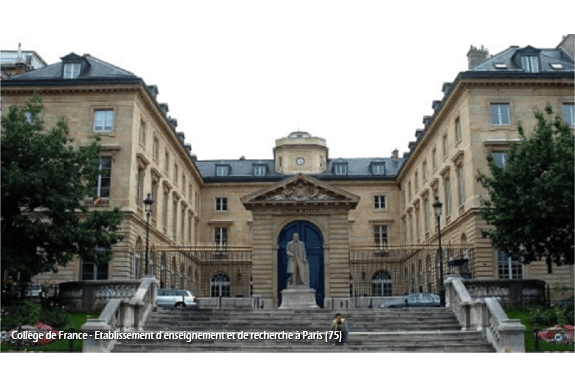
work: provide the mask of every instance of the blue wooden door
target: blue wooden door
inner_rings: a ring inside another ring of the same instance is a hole
[[[305,243],[307,258],[309,262],[310,272],[310,287],[316,290],[316,301],[319,307],[323,307],[324,294],[323,239],[321,232],[316,226],[309,222],[303,221],[289,223],[281,232],[278,239],[278,294],[281,305],[281,291],[286,289],[288,276],[287,272],[288,258],[286,250],[288,241],[291,241],[294,233],[298,233],[301,241]]]

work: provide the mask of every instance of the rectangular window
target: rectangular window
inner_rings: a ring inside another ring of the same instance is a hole
[[[427,163],[425,160],[422,164],[422,180],[425,181],[427,180]]]
[[[347,173],[347,164],[335,164],[334,167],[334,171],[336,175],[346,175]]]
[[[443,152],[443,156],[444,158],[447,157],[449,149],[448,146],[449,146],[448,141],[448,136],[446,132],[443,136],[442,141]]]
[[[520,261],[516,261],[512,259],[504,252],[498,249],[497,253],[498,267],[498,279],[523,279],[523,265]]]
[[[492,125],[510,125],[510,113],[509,104],[505,103],[491,103],[491,121]]]
[[[165,160],[164,171],[167,175],[169,171],[169,167],[170,159],[169,153],[166,149],[165,154]]]
[[[140,137],[139,139],[141,144],[145,147],[146,141],[146,125],[144,121],[142,119],[140,126]]]
[[[437,162],[437,152],[436,147],[433,147],[432,152],[432,169],[435,170],[436,170],[438,165]]]
[[[94,132],[108,132],[113,130],[113,126],[114,110],[95,110],[94,127]]]
[[[169,193],[165,191],[164,190],[163,201],[163,212],[162,223],[164,231],[165,232],[167,227],[168,217],[169,194]]]
[[[458,142],[462,140],[462,135],[460,119],[458,118],[456,118],[455,123],[455,136],[456,142]]]
[[[384,175],[385,171],[385,165],[383,164],[376,164],[372,165],[372,173],[375,175]]]
[[[415,237],[418,243],[420,240],[420,214],[419,207],[417,207],[415,211]]]
[[[228,229],[226,228],[224,228],[218,227],[214,228],[214,243],[218,245],[224,245],[228,243]]]
[[[179,175],[178,170],[178,166],[174,161],[174,172],[173,179],[174,177],[174,182],[177,186],[178,182],[178,179]]]
[[[80,72],[81,67],[81,63],[70,63],[64,65],[64,73],[63,75],[64,79],[74,79],[78,77]]]
[[[411,181],[409,181],[408,184],[408,201],[411,201],[412,194]]]
[[[265,176],[266,174],[266,166],[262,165],[257,165],[255,166],[254,167],[254,176]]]
[[[375,225],[374,228],[374,239],[375,245],[380,246],[387,246],[388,240],[388,229],[386,225]]]
[[[189,244],[193,243],[192,242],[192,227],[193,229],[192,220],[192,216],[189,212],[188,217],[188,226],[187,239]]]
[[[110,196],[111,174],[111,165],[112,161],[110,157],[102,157],[99,161],[98,169],[100,172],[96,180],[94,192],[94,197],[109,198]]]
[[[493,159],[498,168],[505,168],[507,159],[506,160],[507,156],[506,152],[502,152],[501,151],[497,152],[493,152]]]
[[[152,147],[153,157],[154,159],[158,160],[159,156],[159,143],[158,139],[154,134],[153,141],[153,149]]]
[[[386,196],[382,195],[377,195],[379,196],[374,196],[374,208],[377,209],[386,209]]]
[[[225,166],[217,166],[216,169],[216,175],[219,176],[228,176],[229,174],[229,167]]]
[[[108,263],[99,266],[92,262],[83,262],[81,266],[81,280],[108,280]]]
[[[575,110],[574,103],[566,103],[564,104],[563,105],[563,117],[565,121],[569,126],[574,127],[575,125]]]
[[[430,214],[431,216],[430,209],[430,204],[428,199],[427,198],[424,202],[424,212],[425,228],[426,234],[430,232]]]
[[[181,230],[180,241],[183,242],[184,242],[185,238],[185,222],[186,218],[185,213],[185,209],[182,204],[182,206],[180,219],[181,223]]]
[[[182,196],[185,201],[186,193],[186,177],[184,173],[182,173]]]
[[[137,178],[136,199],[136,203],[138,206],[142,204],[143,198],[144,170],[138,167]]]
[[[418,188],[419,190],[418,174],[416,171],[414,174],[414,194],[417,194]]]
[[[466,196],[465,189],[465,180],[463,171],[463,167],[459,167],[457,171],[458,175],[458,187],[459,199],[460,207],[463,207],[465,200]]]
[[[445,208],[445,213],[446,217],[450,216],[451,214],[451,202],[452,204],[451,197],[451,192],[450,179],[448,178],[444,180],[444,184],[445,202],[444,206]]]
[[[216,211],[221,212],[227,211],[227,198],[223,197],[225,198],[216,198]]]
[[[177,235],[177,212],[178,204],[177,200],[175,200],[173,201],[172,212],[172,237],[175,242]]]
[[[154,219],[157,218],[158,195],[158,189],[159,185],[157,181],[153,181],[152,184],[152,196],[154,200],[154,202],[152,208],[152,216]],[[156,222],[154,220],[154,226]]]
[[[539,72],[539,66],[538,57],[536,56],[524,56],[522,57],[521,58],[521,64],[524,71],[529,72]]]

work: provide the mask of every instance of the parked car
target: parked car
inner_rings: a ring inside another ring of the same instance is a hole
[[[382,304],[379,308],[389,308],[412,307],[440,307],[440,300],[439,296],[434,294],[428,293],[414,293],[405,296],[399,299],[389,301]]]
[[[164,289],[159,289],[157,295],[157,306],[176,307],[185,307],[189,306],[192,307],[197,306],[196,296],[189,291],[184,290]]]

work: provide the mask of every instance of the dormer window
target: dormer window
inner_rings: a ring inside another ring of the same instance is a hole
[[[80,56],[74,53],[71,53],[61,58],[62,62],[62,79],[75,79],[79,77],[81,73],[86,74],[91,66],[91,65],[87,58],[89,55]]]
[[[348,172],[347,163],[348,162],[342,161],[338,162],[335,162],[333,167],[333,171],[335,175],[347,175]]]
[[[522,56],[521,59],[521,63],[522,69],[526,72],[539,72],[539,64],[538,57],[536,56]]]
[[[80,73],[81,64],[79,63],[67,63],[69,64],[64,64],[64,73],[63,75],[64,79],[74,79],[78,77]]]
[[[508,68],[506,64],[504,63],[494,63],[494,67],[497,69],[506,69]]]
[[[267,166],[264,164],[254,164],[253,167],[253,175],[256,176],[265,176],[267,173]]]
[[[385,175],[385,162],[371,162],[370,165],[370,169],[372,174],[375,175]]]
[[[221,177],[225,176],[229,176],[230,172],[230,168],[231,168],[229,164],[220,164],[216,165],[216,176]]]
[[[559,63],[551,63],[550,66],[555,70],[560,70],[564,69],[563,65]]]

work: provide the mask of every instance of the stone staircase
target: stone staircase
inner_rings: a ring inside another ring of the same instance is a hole
[[[447,308],[409,308],[405,309],[357,309],[342,311],[350,327],[348,346],[334,346],[324,340],[310,339],[270,340],[261,339],[231,340],[226,339],[202,340],[196,339],[192,341],[168,339],[120,340],[116,343],[113,352],[326,352],[495,352],[493,346],[483,339],[479,332],[469,331],[462,331],[456,318]],[[322,332],[329,329],[334,312],[330,310],[239,310],[172,308],[159,308],[157,312],[152,313],[146,325],[145,331],[156,332],[258,332]]]

